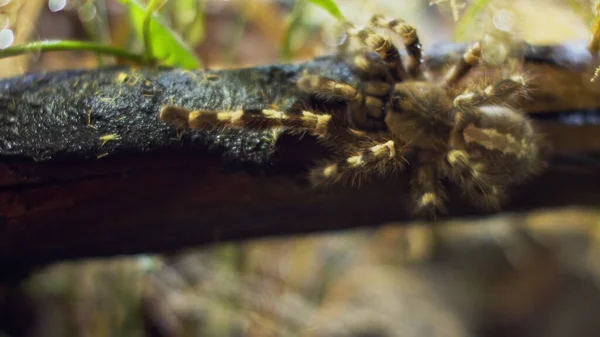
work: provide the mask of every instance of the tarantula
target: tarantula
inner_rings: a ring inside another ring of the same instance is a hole
[[[334,158],[311,170],[311,180],[315,185],[359,181],[365,178],[388,174],[411,166],[411,187],[416,211],[434,214],[445,209],[445,195],[442,181],[447,180],[457,185],[479,206],[496,208],[500,206],[510,186],[521,183],[540,170],[543,165],[540,153],[539,139],[530,122],[524,115],[512,109],[509,105],[525,92],[527,84],[523,76],[516,74],[488,86],[453,95],[453,86],[480,62],[481,49],[478,43],[469,48],[458,62],[438,81],[426,79],[421,68],[422,62],[421,45],[415,28],[401,20],[374,15],[368,27],[359,28],[349,23],[345,23],[348,36],[359,39],[365,50],[355,54],[351,62],[354,68],[367,79],[354,86],[316,75],[304,74],[297,82],[297,87],[307,93],[340,99],[346,102],[347,114],[343,116],[313,111],[288,112],[269,109],[258,111],[189,111],[180,107],[164,106],[160,117],[167,122],[184,124],[193,129],[204,129],[209,127],[272,128],[286,127],[292,130],[311,134],[333,149]],[[375,29],[389,29],[403,39],[408,58],[405,65],[398,50],[389,39],[377,33]]]

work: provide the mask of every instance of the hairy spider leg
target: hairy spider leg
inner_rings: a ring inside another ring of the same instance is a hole
[[[332,116],[328,114],[318,114],[309,111],[303,110],[298,113],[292,113],[269,109],[264,109],[260,110],[241,110],[217,112],[201,110],[197,110],[190,112],[188,124],[192,129],[203,129],[207,127],[227,127],[265,129],[269,129],[279,127],[289,127],[298,130],[305,130],[315,135],[322,136],[329,134],[331,130],[332,126],[331,120]]]
[[[379,55],[390,71],[391,76],[393,81],[400,81],[408,76],[405,69],[400,55],[396,47],[390,40],[378,34],[372,29],[367,27],[359,28],[350,23],[345,23],[346,31],[349,36],[357,37],[362,43]],[[365,60],[372,62],[376,62],[373,60],[369,60],[367,57]]]
[[[181,107],[173,106],[164,106],[161,110],[161,119],[169,124],[179,126],[184,125],[192,129],[202,130],[216,128],[237,128],[260,129],[271,129],[279,127],[289,127],[296,130],[306,131],[314,135],[324,137],[328,137],[333,131],[334,126],[331,122],[333,116],[326,114],[318,114],[304,110],[297,113],[285,112],[270,109],[254,110],[213,111],[203,110],[197,110],[191,111]]]
[[[356,88],[348,84],[336,81],[326,77],[304,73],[297,82],[297,85],[299,89],[305,92],[323,96],[327,98],[337,98],[349,101],[354,101],[361,102],[364,98],[361,92]]]
[[[352,67],[359,72],[367,75],[373,78],[380,77],[386,78],[388,83],[394,83],[393,79],[386,64],[377,56],[374,59],[369,53],[365,52],[358,52],[352,56],[348,63]]]
[[[297,82],[298,87],[305,92],[312,93],[326,97],[341,98],[348,101],[350,119],[356,127],[363,129],[380,129],[384,126],[383,117],[384,102],[380,97],[388,95],[392,87],[390,84],[380,81],[372,81],[363,83],[361,89],[356,88],[348,84],[335,81],[331,79],[314,75],[304,74]]]
[[[453,101],[454,107],[461,110],[469,109],[488,104],[499,104],[503,103],[508,104],[516,98],[526,93],[526,82],[522,75],[514,75],[509,78],[499,81],[492,85],[488,86],[484,89],[471,90],[455,97]]]
[[[406,164],[404,155],[408,154],[408,148],[398,146],[398,143],[388,138],[383,138],[380,140],[374,140],[368,137],[363,137],[361,141],[356,143],[356,146],[350,146],[342,152],[340,159],[326,163],[316,168],[311,171],[311,180],[314,186],[333,184],[340,182],[349,182],[352,184],[359,184],[364,179],[374,176],[387,174],[404,168]],[[348,155],[343,155],[343,152],[352,153]]]
[[[508,185],[506,180],[511,177],[499,176],[494,175],[493,170],[495,168],[486,167],[484,163],[472,157],[467,150],[467,144],[464,138],[464,133],[465,129],[481,118],[481,111],[476,109],[460,111],[456,115],[456,122],[451,132],[449,143],[449,151],[441,166],[450,180],[460,186],[467,195],[471,196],[473,201],[482,207],[492,209],[499,209],[501,203],[505,194],[506,187],[500,187]],[[498,137],[507,137],[504,135],[495,135]],[[475,127],[471,128],[481,130]]]
[[[452,67],[445,75],[442,81],[442,86],[450,86],[456,83],[461,79],[474,67],[478,64],[481,58],[481,47],[479,43],[475,43],[465,52],[459,62]]]
[[[188,127],[189,114],[190,112],[189,110],[182,107],[166,105],[162,107],[160,113],[159,118],[166,123],[175,127],[179,130],[182,130]]]
[[[446,211],[444,203],[446,198],[441,181],[439,179],[436,159],[435,155],[427,151],[421,151],[419,155],[415,169],[413,172],[413,179],[411,179],[411,189],[415,205],[414,209],[416,214],[425,214],[433,218],[437,213]]]
[[[487,173],[482,166],[483,164],[472,160],[467,151],[455,149],[449,152],[446,159],[450,167],[446,171],[448,177],[456,184],[461,187],[464,193],[471,197],[472,201],[484,208],[498,210],[505,196],[506,188],[499,183],[494,183],[497,179]]]
[[[408,53],[407,68],[409,75],[413,78],[417,78],[421,76],[420,67],[422,63],[422,46],[416,29],[412,26],[408,24],[403,20],[386,17],[378,14],[373,16],[370,21],[372,26],[379,28],[386,28],[398,34],[403,40],[404,45]]]

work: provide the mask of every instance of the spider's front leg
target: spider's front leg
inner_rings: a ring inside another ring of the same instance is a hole
[[[455,84],[463,78],[475,67],[479,64],[481,57],[481,47],[479,43],[475,43],[465,52],[459,62],[450,68],[443,78],[442,83],[443,86],[450,86]]]
[[[386,28],[398,34],[403,40],[403,42],[408,54],[407,70],[411,77],[416,78],[420,77],[422,74],[420,68],[422,61],[422,46],[416,30],[412,25],[407,24],[404,20],[386,17],[382,15],[374,15],[370,21],[372,26],[379,28]]]
[[[400,81],[407,78],[407,72],[403,64],[400,53],[390,39],[380,35],[372,29],[367,27],[357,27],[353,24],[348,22],[345,24],[345,28],[348,35],[357,38],[366,46],[371,50],[378,54],[381,59],[388,69],[392,81]]]

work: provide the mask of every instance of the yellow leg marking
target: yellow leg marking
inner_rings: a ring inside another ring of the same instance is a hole
[[[470,105],[471,105],[475,102],[476,94],[472,92],[462,94],[458,96],[454,99],[453,104],[455,108],[465,108]]]
[[[523,86],[526,86],[526,81],[524,77],[520,75],[514,75],[510,77],[511,80],[520,84]]]
[[[464,151],[458,150],[451,150],[447,156],[447,158],[450,163],[450,164],[454,164],[458,162],[465,163],[468,161],[468,156]]]
[[[281,111],[269,109],[264,109],[263,111],[262,109],[262,114],[266,117],[264,118],[273,119],[277,119],[281,120],[289,118],[287,117],[289,116],[285,113]]]
[[[238,111],[226,112],[220,112],[216,114],[216,116],[218,121],[227,122],[234,124],[240,120],[244,114],[244,110],[236,110]],[[192,117],[190,114],[190,119],[191,121]],[[200,114],[197,116],[199,117],[202,115]]]
[[[481,57],[481,47],[479,43],[480,42],[477,42],[465,53],[463,57],[465,62],[469,65],[474,65],[478,63]]]
[[[487,86],[484,90],[484,93],[488,96],[490,96],[494,94],[494,87],[490,85],[491,86]]]
[[[423,207],[424,206],[432,205],[437,206],[441,205],[441,200],[435,193],[429,192],[422,195],[419,201],[419,206]]]
[[[178,128],[183,128],[187,126],[190,113],[190,111],[184,108],[175,106],[163,106],[160,111],[160,118],[161,120]]]
[[[595,82],[596,80],[600,75],[600,67],[598,67],[595,71],[593,76],[590,81],[591,82]]]
[[[352,167],[356,167],[360,166],[364,164],[363,156],[361,155],[356,155],[358,156],[353,156],[348,158],[347,161],[348,164]]]
[[[328,126],[331,119],[331,115],[321,115],[312,113],[308,111],[302,111],[302,117],[305,122],[307,126],[313,128],[313,132],[318,135],[322,135],[327,133]]]
[[[323,175],[328,178],[333,177],[331,176],[337,175],[338,171],[338,167],[337,164],[331,164],[323,169]]]
[[[376,157],[379,157],[383,155],[387,152],[389,153],[389,158],[391,159],[395,157],[395,152],[394,141],[389,140],[391,141],[386,142],[386,143],[374,146],[370,149]]]

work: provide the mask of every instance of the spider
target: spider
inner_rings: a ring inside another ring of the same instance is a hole
[[[343,100],[346,104],[346,113],[328,113],[309,110],[293,111],[281,111],[272,109],[224,111],[190,110],[181,107],[166,106],[161,109],[161,120],[195,129],[231,127],[236,128],[288,128],[295,132],[312,134],[333,150],[333,157],[311,170],[310,179],[315,186],[343,183],[357,183],[372,177],[389,175],[410,166],[410,188],[416,213],[434,215],[445,210],[446,196],[443,185],[445,181],[455,184],[479,207],[499,209],[511,186],[524,182],[543,167],[539,138],[527,117],[510,107],[518,97],[525,94],[527,82],[522,75],[516,74],[485,87],[477,88],[454,95],[454,85],[480,63],[481,49],[479,42],[472,45],[462,56],[438,81],[426,79],[422,67],[421,44],[415,28],[401,20],[374,15],[367,27],[359,27],[345,22],[346,33],[364,46],[349,62],[364,79],[356,86],[316,75],[303,74],[297,82],[297,88],[308,93]],[[407,52],[406,65],[391,40],[377,33],[377,29],[386,29],[401,37]]]

